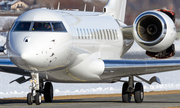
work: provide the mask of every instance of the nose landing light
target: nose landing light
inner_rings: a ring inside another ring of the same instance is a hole
[[[23,60],[27,60],[28,58],[28,54],[24,53],[22,55],[21,53],[21,57]]]

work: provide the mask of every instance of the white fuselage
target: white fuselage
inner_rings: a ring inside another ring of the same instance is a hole
[[[121,27],[127,26],[121,22],[116,20],[111,16],[103,13],[87,12],[71,11],[40,9],[29,11],[19,17],[13,27],[8,36],[7,40],[7,44],[8,54],[12,62],[19,67],[27,71],[32,72],[39,72],[41,77],[47,80],[58,82],[108,82],[106,81],[102,81],[101,76],[104,70],[104,64],[101,60],[115,59],[119,59],[130,47],[133,43],[133,39],[126,40],[122,34]],[[34,31],[34,25],[39,22],[44,23],[51,23],[51,28],[55,28],[54,27],[53,23],[60,22],[64,24],[66,31],[56,31],[52,29],[52,31]],[[19,31],[15,29],[21,23],[30,23],[29,30],[25,31]],[[110,82],[110,79],[107,80]]]

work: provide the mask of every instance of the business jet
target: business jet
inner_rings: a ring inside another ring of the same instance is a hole
[[[41,96],[44,95],[45,102],[53,102],[53,86],[51,82],[64,83],[109,83],[124,82],[122,89],[122,101],[126,103],[130,103],[133,94],[136,103],[142,103],[144,98],[144,93],[143,84],[134,80],[134,76],[149,84],[156,82],[161,83],[159,78],[155,76],[148,80],[141,77],[138,75],[150,74],[159,72],[163,72],[180,69],[180,60],[166,59],[175,55],[175,48],[173,43],[176,37],[176,28],[174,23],[175,13],[169,10],[159,9],[146,11],[140,14],[135,20],[132,26],[124,25],[126,5],[127,0],[109,0],[106,6],[104,7],[103,12],[87,12],[85,8],[84,11],[72,10],[66,10],[36,9],[28,11],[17,18],[10,31],[7,37],[6,43],[0,50],[8,56],[8,59],[0,59],[0,68],[2,72],[13,74],[21,75],[23,76],[12,81],[13,82],[23,83],[30,80],[32,84],[30,87],[31,91],[27,95],[27,104],[32,105],[34,101],[37,105],[41,105]],[[134,41],[141,47],[146,50],[146,54],[155,59],[149,60],[124,60],[120,58],[130,49]],[[128,81],[121,81],[122,77],[128,77]],[[24,76],[30,76],[28,78]]]

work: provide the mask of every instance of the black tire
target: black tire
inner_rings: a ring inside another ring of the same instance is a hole
[[[134,96],[136,104],[137,103],[142,103],[144,98],[144,91],[143,84],[141,83],[136,83],[135,88]]]
[[[44,98],[45,102],[52,102],[53,100],[53,87],[51,82],[47,82],[45,83],[44,92]]]
[[[33,104],[33,100],[32,93],[28,93],[27,96],[27,103],[28,105],[32,105]]]
[[[37,93],[34,98],[35,100],[36,105],[40,105],[41,103],[41,94],[39,93]]]
[[[122,92],[122,101],[126,103],[129,103],[131,100],[131,95],[128,91],[127,93],[128,85],[128,83],[126,81],[123,85]]]

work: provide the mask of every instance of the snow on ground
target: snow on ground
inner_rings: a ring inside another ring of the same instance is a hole
[[[9,19],[13,20],[17,19],[17,16],[0,16],[0,27],[4,27],[3,26]]]
[[[6,41],[6,37],[0,35],[0,46],[3,46],[4,45]]]
[[[90,94],[106,94],[121,93],[122,85],[123,83],[104,84],[94,84],[96,83],[90,84],[71,84],[53,83],[55,96],[70,95]],[[0,98],[17,97],[26,97],[27,93],[30,91],[29,86],[30,86],[30,82],[27,82],[23,84],[19,84],[15,83],[9,84],[9,82],[19,77],[20,76],[3,73],[0,73],[0,88],[1,86],[0,94]],[[149,79],[154,76],[156,76],[160,78],[162,84],[153,83],[152,85],[149,85],[145,83],[142,84],[144,84],[144,88],[146,92],[153,91],[175,90],[179,90],[180,88],[180,81],[179,77],[180,75],[180,71],[171,71],[171,72],[155,74],[148,75],[144,75],[143,78],[145,78]],[[139,81],[138,79],[135,80]],[[128,79],[126,78],[125,78],[123,79]]]

